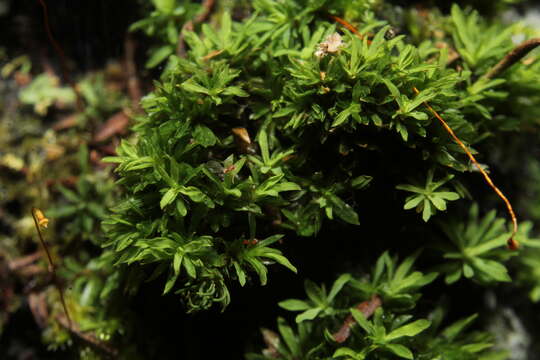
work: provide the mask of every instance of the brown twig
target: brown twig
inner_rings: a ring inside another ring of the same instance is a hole
[[[206,20],[212,11],[215,4],[215,0],[203,0],[201,5],[203,8],[203,12],[200,13],[194,20],[194,24],[198,24],[201,23]]]
[[[110,346],[106,343],[99,340],[94,335],[83,333],[77,325],[72,325],[69,319],[60,314],[54,317],[57,322],[79,338],[88,343],[96,348],[101,350],[110,355],[117,355],[118,351]],[[45,327],[49,316],[49,311],[47,307],[45,296],[45,292],[31,292],[28,296],[28,303],[34,318],[40,327]]]
[[[70,331],[70,332],[86,342],[103,351],[108,354],[113,356],[117,355],[118,351],[110,346],[110,345],[104,342],[99,340],[94,336],[83,332],[76,326],[72,326],[70,320],[58,314],[55,319],[63,326]]]
[[[34,277],[38,275],[43,274],[47,272],[47,270],[43,268],[44,267],[36,264],[31,264],[27,266],[17,270],[17,274],[18,274],[23,277]]]
[[[215,4],[215,0],[203,0],[201,4],[203,11],[199,14],[192,20],[190,20],[184,24],[181,30],[179,35],[177,47],[176,52],[179,57],[185,57],[186,55],[185,43],[184,40],[186,31],[193,31],[195,25],[199,24],[206,20],[212,11]]]
[[[515,48],[509,53],[482,77],[481,79],[488,80],[496,77],[510,67],[519,61],[531,51],[540,45],[540,38],[535,38],[523,42]]]
[[[124,45],[125,51],[125,60],[127,80],[127,88],[132,104],[132,108],[135,113],[140,113],[142,110],[140,106],[140,100],[142,97],[142,92],[139,78],[137,73],[137,69],[135,61],[135,56],[136,44],[134,39],[129,33],[126,37]]]
[[[7,263],[8,268],[10,271],[14,272],[23,277],[31,277],[45,272],[47,271],[41,266],[34,263],[42,257],[42,253],[38,251],[32,254],[28,255],[12,260]]]
[[[487,173],[478,162],[467,147],[457,136],[451,128],[446,122],[426,101],[422,103],[439,121],[452,138],[466,154],[483,176],[486,182],[503,201],[505,203],[513,225],[512,232],[507,242],[508,248],[516,251],[519,247],[519,243],[515,239],[518,229],[517,219],[511,203],[498,187],[493,182]],[[540,39],[533,39],[523,43],[510,53],[489,72],[484,77],[495,76],[500,73],[523,57],[527,53],[540,44]],[[365,37],[360,34],[356,28],[344,20],[330,14],[330,17],[338,22],[362,39]],[[412,89],[417,96],[420,92],[415,86]]]
[[[59,293],[60,298],[68,323],[70,329],[71,327],[71,319],[66,305],[63,291],[61,286],[56,275],[56,268],[51,255],[47,246],[43,238],[40,227],[47,227],[48,220],[39,209],[33,207],[31,211],[40,242],[47,256],[49,264],[49,272],[51,273],[52,279]]]
[[[359,32],[353,25],[349,23],[345,20],[339,17],[333,15],[329,15],[329,17],[333,20],[337,22],[356,35],[361,39],[364,39],[364,36],[361,34]],[[372,42],[368,40],[368,44]]]
[[[82,112],[84,109],[83,101],[79,91],[75,83],[71,78],[67,64],[65,53],[60,45],[56,40],[52,33],[49,22],[48,9],[45,0],[38,0],[43,9],[43,15],[44,25],[47,36],[49,40],[56,52],[59,58],[63,74],[64,77],[74,91],[76,98],[76,104],[78,112]]]
[[[376,309],[380,307],[382,304],[381,298],[374,294],[371,299],[360,303],[355,308],[360,311],[364,316],[367,320],[374,313]],[[340,329],[333,336],[334,340],[339,343],[345,342],[350,335],[350,330],[355,321],[352,315],[348,315]]]
[[[8,262],[8,267],[11,271],[15,271],[30,265],[31,264],[38,260],[42,255],[40,252],[38,252],[28,255],[12,260]]]

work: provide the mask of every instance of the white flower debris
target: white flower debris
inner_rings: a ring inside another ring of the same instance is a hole
[[[317,49],[314,54],[314,55],[320,59],[329,54],[338,52],[344,44],[341,37],[338,33],[334,33],[326,37],[324,41],[317,45]]]

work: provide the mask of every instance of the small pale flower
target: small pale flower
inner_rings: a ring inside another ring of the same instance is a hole
[[[317,49],[314,54],[316,57],[321,58],[327,55],[327,54],[334,53],[338,52],[343,45],[342,37],[338,33],[334,33],[328,36],[327,36],[325,40],[318,45]]]

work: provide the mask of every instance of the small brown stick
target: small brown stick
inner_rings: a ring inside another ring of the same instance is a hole
[[[49,22],[48,9],[46,4],[44,0],[38,0],[43,9],[43,13],[44,25],[48,38],[50,42],[54,48],[59,58],[62,69],[63,75],[66,80],[74,91],[76,98],[76,104],[78,112],[83,112],[84,108],[83,101],[79,91],[75,83],[69,74],[66,58],[65,54],[62,48],[56,40],[53,35],[50,26]]]
[[[43,267],[33,263],[42,257],[42,253],[38,251],[32,254],[28,255],[9,261],[8,261],[7,265],[10,271],[16,272],[19,275],[23,277],[31,277],[46,272]]]
[[[451,128],[445,121],[427,102],[423,102],[424,106],[435,116],[457,144],[459,145],[483,176],[485,180],[498,196],[502,199],[506,206],[512,222],[513,227],[511,235],[507,241],[507,245],[510,250],[518,250],[519,244],[515,239],[518,229],[517,219],[512,206],[510,202],[502,192],[493,182],[487,173],[478,162],[467,147],[457,136]],[[503,71],[523,57],[527,53],[540,44],[540,38],[526,41],[515,49],[490,71],[484,77],[494,76]],[[365,37],[360,34],[356,28],[344,20],[330,14],[330,17],[344,26],[359,37],[361,40]],[[415,86],[411,89],[418,95],[420,92]]]
[[[177,47],[176,52],[179,57],[186,57],[185,42],[184,44],[185,31],[193,31],[195,25],[199,24],[206,20],[212,11],[215,4],[215,0],[203,0],[201,4],[203,8],[203,12],[202,12],[193,19],[185,23],[182,28],[179,35]]]
[[[137,74],[137,70],[135,60],[135,55],[136,45],[135,41],[132,36],[128,34],[126,37],[124,45],[125,51],[125,58],[127,81],[127,88],[129,95],[131,99],[133,111],[139,114],[142,110],[140,106],[140,100],[142,97],[142,92],[140,82]]]
[[[364,39],[364,35],[360,34],[358,30],[351,24],[349,23],[345,20],[339,17],[332,15],[328,15],[331,19],[337,22],[356,35],[361,39]],[[368,44],[372,43],[370,42],[372,41],[368,40]]]
[[[56,275],[56,268],[51,255],[47,246],[43,238],[41,231],[41,227],[47,228],[48,220],[44,215],[42,211],[36,208],[32,208],[31,210],[33,218],[40,242],[47,256],[49,264],[49,271],[51,274],[54,283],[59,293],[60,298],[67,320],[69,326],[67,327],[71,328],[71,319],[66,305],[63,291],[61,286]]]
[[[103,351],[108,354],[113,356],[117,355],[118,351],[110,346],[106,343],[97,339],[96,337],[90,334],[83,333],[78,327],[72,327],[69,319],[62,316],[57,316],[55,318],[58,322],[72,333],[84,341]]]
[[[212,51],[208,54],[204,56],[201,58],[203,61],[207,61],[221,54],[225,50],[221,49],[220,50],[216,50]]]
[[[373,295],[370,300],[365,301],[360,303],[355,308],[360,311],[364,316],[367,319],[372,316],[376,309],[380,307],[382,304],[381,298],[376,295]],[[333,336],[334,340],[338,343],[342,343],[346,341],[350,335],[350,330],[355,321],[353,315],[348,315],[340,329]]]
[[[40,252],[37,252],[32,254],[24,256],[8,262],[8,267],[11,271],[15,271],[28,266],[38,260],[42,255]]]
[[[201,23],[206,20],[212,11],[215,4],[215,0],[203,0],[201,6],[203,7],[204,11],[199,14],[194,20],[194,24],[198,24]]]
[[[510,67],[519,61],[531,51],[540,45],[540,38],[535,38],[523,42],[515,48],[509,53],[480,79],[488,80],[496,77]]]
[[[34,277],[41,274],[47,273],[47,271],[43,267],[36,264],[31,264],[27,266],[17,270],[17,274],[21,276],[22,277]]]
[[[84,333],[76,326],[72,326],[68,319],[62,315],[58,315],[54,318],[59,324],[84,341],[88,343],[110,355],[117,355],[118,351],[109,346],[108,344],[99,340],[93,335]],[[28,301],[30,309],[37,323],[42,328],[46,326],[49,315],[45,299],[45,292],[31,292],[28,296]]]

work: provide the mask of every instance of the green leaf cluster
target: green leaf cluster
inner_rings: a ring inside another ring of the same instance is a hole
[[[506,245],[511,234],[506,228],[506,220],[496,217],[495,211],[491,211],[480,220],[478,204],[474,204],[470,209],[468,222],[448,222],[442,225],[442,229],[453,245],[452,247],[444,247],[444,258],[449,260],[445,265],[447,274],[445,280],[449,284],[459,280],[462,276],[482,282],[491,282],[496,281],[507,282],[511,280],[506,267],[501,262],[516,254],[506,250]]]
[[[396,189],[410,192],[414,194],[407,197],[405,201],[404,209],[407,210],[415,208],[418,213],[422,212],[422,218],[426,223],[437,210],[444,211],[447,207],[447,201],[459,200],[459,194],[440,187],[446,183],[454,177],[452,174],[443,179],[438,181],[433,181],[434,171],[432,170],[428,172],[426,182],[424,187],[406,184],[396,185]]]
[[[500,308],[487,310],[482,296],[464,298],[461,287],[484,294],[494,292],[504,308],[521,304],[522,299],[504,297],[507,291],[540,300],[539,246],[529,222],[522,222],[516,238],[523,246],[514,254],[504,248],[511,233],[506,220],[496,217],[497,198],[476,171],[476,167],[433,113],[438,112],[489,173],[515,206],[519,218],[540,219],[535,200],[540,172],[535,150],[540,114],[540,62],[534,53],[493,77],[485,75],[513,48],[515,39],[539,36],[522,25],[508,26],[455,4],[447,6],[448,14],[434,8],[403,8],[388,0],[292,0],[216,1],[205,21],[196,20],[210,1],[151,0],[139,3],[146,16],[130,27],[149,36],[148,74],[162,73],[141,103],[144,112],[133,119],[133,133],[121,141],[115,155],[104,160],[115,168],[117,186],[113,186],[110,172],[90,167],[87,146],[80,147],[78,165],[73,159],[80,144],[88,143],[91,150],[106,151],[103,146],[88,139],[101,122],[127,105],[125,96],[110,88],[106,75],[89,75],[77,84],[86,106],[78,115],[79,126],[57,132],[43,130],[56,113],[51,110],[46,118],[3,116],[0,125],[0,168],[0,251],[9,261],[36,249],[35,230],[27,208],[39,205],[52,220],[48,235],[61,283],[66,285],[66,302],[78,331],[89,339],[111,342],[125,359],[179,357],[192,358],[219,330],[228,317],[249,318],[251,327],[219,334],[233,348],[252,341],[251,348],[261,349],[252,336],[242,336],[255,328],[251,316],[263,317],[275,294],[284,313],[277,320],[277,331],[262,330],[266,348],[247,355],[247,359],[505,359],[506,353],[492,350],[496,340],[482,329],[487,327],[482,315],[499,316]],[[47,75],[38,75],[18,96],[42,116],[49,108],[75,105],[74,93]],[[70,344],[70,332],[52,320],[43,333],[53,349]],[[51,319],[63,313],[56,290],[41,273]],[[223,312],[233,300],[242,313],[191,315],[218,306]],[[155,333],[148,332],[164,305],[172,305]],[[22,270],[15,285],[7,278],[6,289],[28,288]],[[306,297],[289,299],[297,283],[304,283]],[[84,345],[80,358],[98,359],[100,355]],[[330,286],[309,279],[337,278]],[[74,170],[78,176],[72,185],[65,177]],[[8,74],[24,58],[6,64]],[[161,330],[171,323],[178,325],[173,332]],[[46,181],[67,184],[47,188]],[[1,102],[0,110],[9,109],[9,102]],[[67,152],[56,160],[54,150]],[[509,1],[490,2],[496,8]],[[66,168],[56,175],[58,162]],[[2,95],[8,85],[0,82]]]
[[[494,110],[490,101],[507,95],[493,92],[503,81],[478,84],[476,78],[505,51],[499,44],[509,44],[511,31],[500,32],[480,21],[477,15],[453,6],[449,39],[467,55],[467,69],[458,71],[447,64],[448,52],[427,42],[415,46],[403,35],[388,37],[388,23],[376,18],[368,5],[351,20],[360,23],[359,32],[373,34],[370,41],[338,28],[325,14],[351,10],[344,2],[324,0],[279,2],[259,0],[253,2],[254,15],[238,23],[224,10],[217,26],[202,23],[200,31],[185,31],[186,58],[169,55],[167,66],[155,91],[143,99],[146,114],[135,123],[136,139],[122,141],[117,156],[105,160],[119,164],[116,170],[127,195],[105,222],[108,240],[103,244],[117,255],[117,264],[144,265],[150,273],[139,280],[166,274],[165,293],[176,287],[191,311],[207,308],[213,303],[229,304],[228,281],[236,278],[243,286],[254,273],[264,285],[267,280],[267,265],[275,262],[296,271],[281,251],[258,238],[274,239],[285,231],[302,236],[315,237],[327,221],[346,226],[361,224],[362,215],[356,210],[369,183],[379,181],[365,166],[365,159],[385,152],[385,146],[396,146],[418,165],[409,168],[404,161],[391,180],[398,189],[413,193],[405,200],[405,210],[415,208],[426,222],[438,211],[447,211],[447,202],[457,200],[468,192],[461,182],[453,179],[471,167],[466,156],[423,105],[426,101],[440,113],[463,141],[473,143],[487,137],[490,132],[505,131],[502,121],[488,122]],[[420,279],[404,270],[395,272],[396,279],[372,285],[391,298],[411,304],[413,298],[399,299],[403,281],[432,281],[431,277]],[[146,25],[151,34],[152,21],[187,9],[171,1],[154,3],[156,11],[134,27]],[[315,302],[306,309],[308,318],[328,310],[327,305]],[[417,176],[418,172],[427,174],[425,185],[403,183]],[[488,260],[474,260],[475,264],[498,266]],[[451,180],[456,192],[443,187]],[[471,266],[467,265],[467,276],[472,277]]]
[[[471,359],[476,358],[487,359],[498,353],[490,350],[493,345],[491,336],[484,332],[464,332],[478,315],[475,314],[439,329],[444,322],[444,311],[440,308],[433,309],[427,318],[422,318],[418,313],[416,298],[410,301],[407,309],[398,303],[382,286],[377,288],[373,284],[384,282],[400,281],[410,284],[402,287],[401,294],[415,294],[432,281],[437,274],[424,274],[411,268],[417,255],[411,256],[400,263],[385,252],[378,260],[371,276],[357,278],[349,274],[342,275],[334,282],[328,294],[323,286],[319,286],[310,281],[306,282],[307,300],[289,299],[278,303],[281,307],[291,311],[304,311],[296,317],[297,329],[290,327],[282,317],[278,319],[278,334],[267,330],[262,331],[268,346],[261,354],[249,353],[246,358],[251,360],[274,359],[394,359],[398,358],[411,359]],[[381,305],[368,315],[362,312],[359,303],[371,297],[366,289],[376,290],[373,294],[381,296]],[[334,334],[345,324],[349,324],[349,334],[343,342],[337,342]],[[351,320],[344,320],[348,315]],[[506,358],[500,354],[500,359]]]
[[[100,244],[103,235],[100,230],[100,222],[105,219],[108,212],[108,208],[113,205],[114,193],[114,183],[110,177],[108,172],[102,172],[90,173],[89,168],[88,149],[86,145],[82,145],[77,155],[81,172],[76,181],[73,189],[59,184],[57,188],[66,201],[62,202],[57,202],[55,206],[47,211],[47,215],[59,222],[62,229],[60,236],[66,242],[91,240],[96,246]]]

